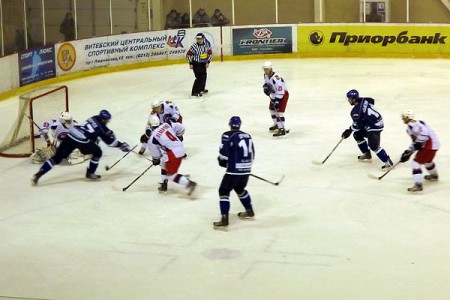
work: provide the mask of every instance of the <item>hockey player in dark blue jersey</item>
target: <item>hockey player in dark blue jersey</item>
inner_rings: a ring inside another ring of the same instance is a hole
[[[255,216],[252,206],[250,195],[246,189],[250,174],[253,161],[255,157],[255,150],[252,138],[249,134],[240,130],[241,124],[241,120],[239,116],[233,116],[229,122],[230,130],[223,133],[221,139],[221,145],[219,151],[218,161],[220,166],[226,168],[226,171],[219,188],[221,220],[213,223],[215,228],[228,226],[229,222],[228,217],[230,209],[230,203],[229,198],[231,190],[235,191],[246,211],[238,213],[238,217],[242,219],[247,219]]]
[[[83,155],[93,154],[86,172],[86,178],[92,180],[97,180],[101,178],[101,176],[96,174],[95,173],[102,155],[102,149],[97,145],[97,140],[100,139],[109,146],[119,148],[125,152],[131,151],[127,143],[118,141],[112,131],[107,127],[107,123],[111,120],[111,114],[106,110],[101,110],[99,114],[87,119],[85,123],[75,125],[70,129],[66,138],[61,143],[54,156],[45,162],[37,173],[33,175],[32,180],[33,185],[37,185],[39,178],[51,170],[54,166],[59,164],[64,158],[68,157],[73,150],[78,148]]]
[[[358,156],[359,161],[371,162],[372,156],[370,150],[372,150],[384,164],[381,169],[389,169],[393,164],[386,152],[380,145],[380,138],[384,125],[383,119],[380,113],[374,107],[375,99],[368,97],[359,97],[359,92],[353,88],[347,94],[347,100],[353,107],[350,114],[353,121],[352,125],[342,133],[341,137],[346,140],[353,132],[353,136],[356,141],[359,148],[363,155]]]

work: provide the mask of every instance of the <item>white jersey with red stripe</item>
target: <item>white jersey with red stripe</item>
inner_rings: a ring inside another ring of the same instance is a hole
[[[42,124],[41,131],[41,137],[45,139],[44,136],[46,133],[51,143],[56,140],[57,144],[57,145],[67,136],[68,132],[73,126],[74,122],[69,123],[71,124],[66,125],[62,124],[62,123],[59,118],[57,119],[51,119],[46,121]]]
[[[178,158],[185,156],[185,149],[182,141],[177,138],[177,132],[179,137],[183,134],[178,134],[182,131],[184,134],[184,125],[177,123],[163,123],[153,130],[148,144],[152,157],[156,158],[160,158],[166,152],[171,151]]]
[[[159,118],[161,123],[164,123],[170,121],[168,120],[175,122],[181,122],[182,119],[178,108],[175,102],[174,102],[170,100],[166,100],[162,102],[162,108],[160,113],[157,113],[152,110],[149,116],[156,114]]]
[[[264,79],[266,84],[268,84],[271,89],[270,94],[271,95],[269,95],[271,99],[282,99],[287,91],[287,87],[285,82],[281,75],[275,72],[274,72],[269,76],[265,74],[264,75]]]
[[[412,141],[410,148],[410,150],[415,150],[418,148],[413,145],[417,144],[422,145],[420,149],[425,149],[438,150],[440,146],[440,142],[437,136],[433,130],[424,121],[418,120],[410,120],[407,125],[407,134],[411,137]]]

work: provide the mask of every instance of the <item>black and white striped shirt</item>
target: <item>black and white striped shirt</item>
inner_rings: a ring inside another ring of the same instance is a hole
[[[195,43],[191,46],[186,55],[186,59],[187,59],[190,65],[194,62],[203,63],[210,63],[212,59],[212,50],[209,42],[205,40],[206,41],[202,44]]]

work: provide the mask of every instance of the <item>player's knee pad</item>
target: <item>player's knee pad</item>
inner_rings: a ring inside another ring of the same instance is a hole
[[[222,187],[219,187],[219,195],[221,198],[226,196],[228,198],[230,194],[230,190],[227,189]]]
[[[364,134],[360,131],[355,131],[353,134],[354,139],[358,142],[361,142],[365,140],[364,138],[365,138]]]
[[[248,192],[247,190],[243,190],[240,194],[239,192],[238,195],[239,199],[243,199],[247,197],[248,196]]]

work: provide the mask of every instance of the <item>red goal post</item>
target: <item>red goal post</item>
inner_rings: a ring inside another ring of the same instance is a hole
[[[17,117],[10,130],[0,145],[0,156],[7,157],[28,157],[37,149],[46,146],[44,142],[39,136],[39,128],[46,121],[56,117],[63,111],[69,111],[68,87],[64,85],[62,86],[50,86],[40,87],[19,96],[19,107]]]

